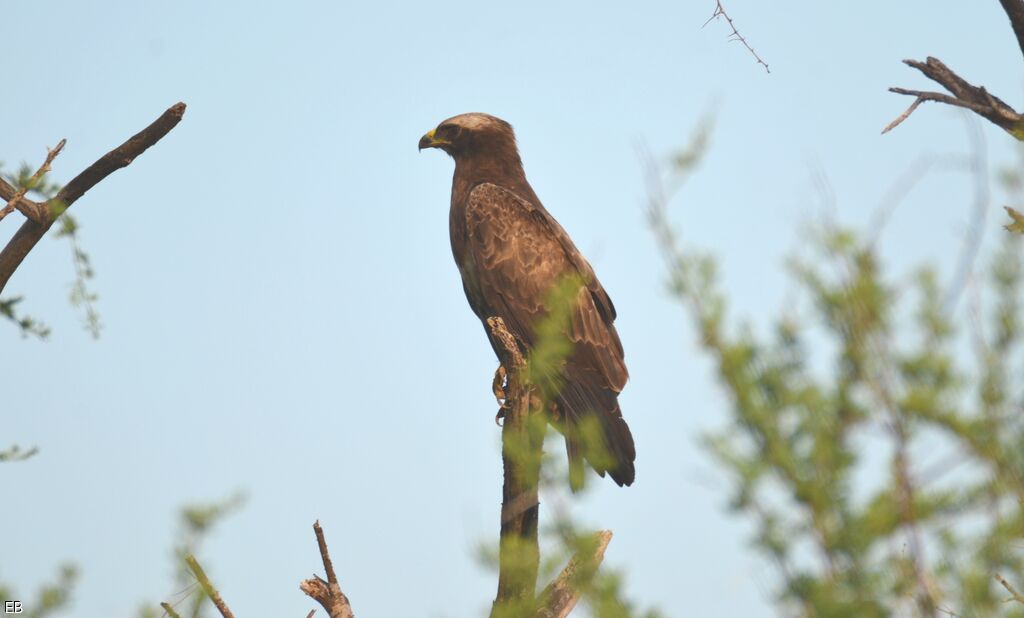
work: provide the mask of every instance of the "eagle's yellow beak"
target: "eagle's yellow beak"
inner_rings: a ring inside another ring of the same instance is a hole
[[[425,148],[432,148],[451,143],[445,140],[435,138],[435,130],[431,130],[421,137],[418,144],[418,149],[422,150]]]

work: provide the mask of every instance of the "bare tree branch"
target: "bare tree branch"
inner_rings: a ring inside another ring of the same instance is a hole
[[[187,555],[185,560],[188,567],[197,579],[202,589],[206,595],[213,603],[223,618],[234,618],[233,614],[218,593],[193,555]]]
[[[30,219],[23,224],[0,253],[0,293],[14,272],[59,216],[86,192],[113,172],[128,165],[137,157],[161,139],[179,123],[186,108],[185,104],[179,102],[168,109],[153,123],[102,157],[73,179],[52,199],[41,205],[42,216],[46,217],[39,222]],[[7,183],[0,181],[0,198],[10,201],[18,192]]]
[[[532,422],[532,390],[527,377],[527,364],[517,342],[500,317],[490,317],[487,321],[493,337],[502,343],[501,364],[506,368],[508,381],[505,419],[502,428],[502,456],[504,472],[503,495],[500,531],[498,588],[491,615],[505,615],[511,606],[520,608],[534,603],[539,569],[539,541],[538,537],[539,503],[538,492],[544,425],[537,430],[538,423]]]
[[[300,589],[306,594],[318,602],[325,610],[330,618],[355,618],[348,599],[341,589],[330,557],[324,534],[319,522],[317,520],[313,526],[322,560],[328,578],[326,582],[317,576],[300,582]],[[308,615],[312,617],[312,612]]]
[[[1018,139],[1024,139],[1024,128],[1023,117],[1002,100],[991,94],[983,87],[974,86],[959,76],[938,59],[933,57],[927,57],[926,61],[904,60],[905,64],[921,71],[925,76],[943,86],[952,96],[936,92],[904,89],[895,87],[888,89],[893,93],[917,97],[909,108],[886,127],[882,132],[886,133],[902,123],[924,101],[934,101],[968,109],[996,124]]]
[[[731,30],[729,37],[729,41],[739,41],[752,54],[758,64],[762,65],[768,74],[770,71],[769,66],[757,53],[742,35],[738,31],[733,21],[724,8],[720,0],[716,0],[716,5],[712,15],[705,23],[705,26],[712,21],[720,18],[724,18]]]
[[[560,574],[541,592],[537,618],[566,618],[573,610],[601,563],[608,545],[613,536],[611,531],[598,531],[594,536],[594,543],[580,549],[572,558]]]
[[[23,198],[27,192],[36,186],[45,174],[50,171],[52,162],[60,153],[66,143],[66,139],[61,139],[55,148],[49,150],[45,161],[38,169],[16,193],[8,199],[8,203],[0,212],[0,221],[16,208],[29,219],[41,224],[45,224],[45,212],[41,206],[35,202]]]

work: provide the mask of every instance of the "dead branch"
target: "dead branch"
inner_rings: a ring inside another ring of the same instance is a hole
[[[45,212],[41,205],[33,201],[24,199],[27,192],[38,185],[43,176],[50,171],[52,162],[60,153],[66,143],[66,139],[61,139],[55,148],[49,150],[45,161],[20,189],[9,199],[7,204],[0,212],[0,221],[16,209],[29,219],[41,224],[45,224]]]
[[[912,60],[904,60],[904,63],[921,71],[925,76],[943,86],[952,96],[937,92],[889,88],[891,92],[915,97],[914,103],[882,131],[886,133],[900,124],[924,101],[934,101],[968,109],[996,124],[1019,140],[1024,140],[1024,126],[1021,115],[1003,101],[987,92],[986,88],[974,86],[951,70],[936,58],[928,57],[924,63]],[[1008,18],[1022,53],[1024,53],[1024,0],[999,0]]]
[[[492,336],[503,345],[504,351],[500,355],[502,365],[506,368],[508,384],[506,391],[505,418],[502,428],[502,455],[504,474],[503,495],[500,529],[498,590],[492,609],[492,616],[508,612],[510,607],[520,607],[534,603],[539,569],[539,543],[538,536],[539,504],[538,491],[544,426],[533,422],[531,404],[532,390],[527,377],[527,365],[517,342],[500,317],[492,317],[487,320]]]
[[[769,66],[757,53],[742,35],[738,31],[733,21],[724,8],[720,0],[716,0],[716,6],[711,17],[705,22],[705,26],[712,21],[720,18],[724,18],[731,30],[728,40],[741,42],[746,49],[752,54],[758,64],[762,65],[768,74],[770,71]]]
[[[921,71],[925,76],[943,86],[951,95],[929,91],[912,90],[893,87],[888,90],[893,93],[917,97],[909,108],[883,129],[882,133],[886,133],[900,124],[913,113],[922,102],[931,101],[938,102],[970,110],[1002,128],[1018,139],[1024,138],[1024,126],[1021,122],[1023,117],[1002,100],[991,94],[983,87],[974,86],[959,76],[938,59],[933,57],[927,57],[926,61],[904,60],[905,64]]]
[[[194,556],[188,555],[185,560],[188,567],[197,579],[203,591],[211,600],[223,618],[234,618],[234,616],[208,578]]]
[[[185,104],[179,102],[168,109],[153,123],[96,161],[72,180],[53,198],[42,204],[38,204],[38,216],[29,218],[19,229],[0,253],[0,293],[14,272],[59,216],[86,192],[116,170],[127,166],[137,157],[161,139],[180,122],[186,108]],[[0,198],[8,202],[15,201],[15,207],[26,202],[26,198],[22,197],[15,199],[19,191],[0,179]],[[47,168],[52,158],[48,156]]]
[[[331,560],[323,531],[318,520],[313,526],[322,560],[327,577],[326,581],[315,575],[311,578],[300,583],[300,589],[306,594],[318,602],[325,610],[330,618],[355,618],[348,599],[341,589]],[[312,616],[312,611],[308,616]]]
[[[539,598],[539,608],[535,618],[566,618],[573,610],[601,563],[608,545],[613,535],[611,531],[598,531],[594,536],[594,544],[581,548],[572,558],[560,574],[544,589]]]

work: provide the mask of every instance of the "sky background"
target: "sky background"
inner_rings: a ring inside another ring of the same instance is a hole
[[[497,537],[500,497],[499,433],[489,381],[497,362],[465,300],[449,248],[447,220],[452,162],[440,151],[416,151],[417,138],[447,116],[470,111],[488,111],[515,125],[530,183],[591,262],[616,304],[631,380],[620,400],[638,447],[637,482],[626,490],[603,481],[572,506],[582,523],[615,531],[605,563],[625,570],[627,595],[670,616],[772,616],[774,571],[749,548],[750,526],[727,512],[728,482],[697,443],[700,433],[725,424],[729,408],[683,310],[665,291],[666,275],[643,216],[644,185],[638,143],[662,158],[684,144],[703,115],[717,118],[710,151],[671,211],[684,242],[716,253],[733,315],[762,323],[790,293],[784,258],[804,241],[799,228],[823,212],[815,177],[828,176],[838,221],[864,227],[898,176],[925,153],[965,152],[968,143],[962,114],[929,103],[888,136],[878,132],[911,102],[885,88],[932,86],[899,60],[932,55],[1011,102],[1021,99],[1020,52],[998,3],[931,0],[862,3],[731,0],[725,6],[772,71],[768,75],[719,23],[709,23],[714,1],[514,3],[180,2],[5,0],[5,92],[0,101],[0,161],[38,165],[58,139],[68,138],[51,177],[63,183],[180,100],[189,106],[181,124],[149,152],[93,189],[73,207],[95,269],[104,334],[91,340],[66,300],[73,272],[67,243],[47,238],[35,249],[4,290],[54,330],[48,342],[21,338],[13,327],[0,325],[0,444],[39,445],[41,453],[27,462],[0,466],[0,577],[26,594],[69,559],[82,567],[70,617],[131,615],[139,604],[173,598],[171,551],[178,507],[244,490],[249,502],[215,531],[199,557],[237,616],[301,616],[315,605],[296,585],[321,567],[310,525],[322,521],[343,587],[359,616],[466,616],[486,614],[496,580],[476,559],[477,545]],[[966,226],[972,186],[963,174],[930,175],[899,208],[881,241],[886,264],[901,274],[923,259],[938,261],[948,275]],[[1006,135],[988,123],[980,125],[993,171],[1016,160]],[[994,186],[986,240],[999,234],[1001,195]],[[16,214],[0,225],[0,242],[16,230]]]

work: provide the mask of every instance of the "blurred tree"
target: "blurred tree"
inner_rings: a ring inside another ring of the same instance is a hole
[[[1024,616],[1024,598],[1013,589],[1024,583],[1024,418],[1018,381],[1022,347],[1021,295],[1024,277],[1020,240],[1006,234],[988,269],[987,285],[977,282],[969,318],[959,323],[945,302],[935,268],[922,265],[907,282],[885,275],[874,246],[850,230],[826,224],[811,235],[811,256],[791,261],[790,270],[807,303],[773,318],[773,336],[760,337],[750,325],[728,326],[726,297],[717,285],[714,259],[682,245],[668,220],[669,186],[679,187],[697,163],[706,145],[709,123],[703,123],[689,147],[675,156],[667,181],[658,166],[651,166],[648,215],[669,270],[670,292],[684,305],[731,401],[729,425],[704,437],[704,443],[732,484],[730,508],[757,524],[753,544],[774,566],[781,581],[776,597],[781,614],[812,617],[929,616]],[[899,291],[908,287],[916,291],[913,312]],[[985,316],[979,308],[984,298],[994,305]],[[963,361],[973,351],[973,368]]]

